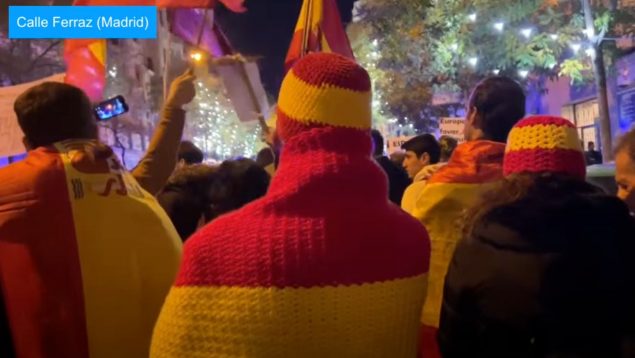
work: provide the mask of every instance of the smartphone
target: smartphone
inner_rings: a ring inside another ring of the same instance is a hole
[[[113,98],[107,100],[99,104],[94,108],[94,112],[96,116],[98,121],[107,121],[122,114],[126,113],[129,109],[127,104],[123,96],[120,95]]]

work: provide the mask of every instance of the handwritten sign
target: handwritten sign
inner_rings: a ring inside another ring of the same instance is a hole
[[[415,136],[400,136],[398,137],[394,137],[388,138],[387,142],[388,146],[388,154],[392,154],[395,152],[401,151],[401,146],[406,142]]]
[[[465,122],[464,118],[441,118],[439,124],[440,134],[441,136],[445,135],[457,139],[461,144],[464,140],[464,132]]]
[[[12,156],[17,154],[24,153],[25,149],[22,142],[23,134],[18,124],[16,116],[13,107],[14,103],[18,96],[31,87],[32,87],[44,82],[63,82],[65,74],[58,74],[52,76],[28,83],[6,87],[0,87],[0,157]]]

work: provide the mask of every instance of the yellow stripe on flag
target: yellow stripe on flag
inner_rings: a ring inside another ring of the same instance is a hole
[[[90,358],[133,357],[147,357],[153,328],[163,302],[175,278],[180,262],[181,242],[170,220],[153,197],[141,189],[134,178],[119,166],[117,159],[112,157],[106,162],[96,164],[81,154],[85,147],[95,146],[89,142],[74,141],[56,144],[64,164],[75,227],[82,276]]]
[[[266,288],[186,286],[173,288],[169,294],[154,332],[151,354],[152,358],[175,357],[201,357],[213,355],[217,357],[372,357],[415,357],[419,338],[419,319],[425,294],[426,274],[414,277],[383,282],[349,286],[301,288]]]
[[[279,98],[278,106],[286,115],[300,122],[322,124],[361,129],[367,129],[370,125],[369,121],[371,117],[371,92],[359,92],[327,85],[320,87],[314,86],[302,81],[292,72],[285,77],[283,85],[287,90],[283,92]],[[320,102],[320,106],[307,106],[305,98],[315,98]]]
[[[413,215],[421,221],[428,231],[431,242],[431,255],[427,295],[422,316],[422,323],[432,327],[438,327],[442,302],[445,278],[457,244],[462,237],[465,210],[473,206],[477,201],[482,193],[494,187],[497,183],[478,184],[433,183],[427,184],[420,196],[421,200],[418,200]]]
[[[508,145],[506,148],[506,152],[512,151],[534,149],[560,149],[581,150],[580,142],[575,129],[563,130],[563,126],[551,125],[532,125],[513,129],[510,133],[508,141]]]
[[[311,21],[309,25],[312,30],[322,22],[323,10],[323,0],[304,0],[303,3],[298,21],[295,28],[295,31],[301,31],[306,27],[307,23],[307,19],[310,13]],[[309,14],[309,9],[311,10]]]
[[[106,62],[106,41],[104,40],[97,40],[91,44],[90,43],[89,48],[94,57],[100,62],[102,66],[105,66]]]

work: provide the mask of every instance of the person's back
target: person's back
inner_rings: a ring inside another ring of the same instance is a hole
[[[0,337],[0,342],[10,344],[17,357],[139,357],[147,355],[152,330],[156,317],[178,268],[181,248],[177,233],[153,197],[142,189],[131,175],[125,171],[110,149],[96,142],[97,133],[89,101],[80,90],[68,85],[46,83],[29,90],[16,101],[15,108],[29,151],[26,159],[0,170],[0,265],[0,284],[6,320],[0,326],[8,327],[8,337]]]
[[[374,158],[375,160],[387,175],[389,188],[388,195],[389,200],[395,204],[400,205],[404,192],[410,183],[410,181],[405,171],[392,162],[388,157],[384,155],[384,139],[381,133],[377,130],[371,130],[371,136],[373,140]]]
[[[513,125],[525,116],[525,98],[522,88],[513,80],[503,77],[491,77],[478,84],[471,96],[465,130],[466,142],[457,147],[448,163],[438,171],[429,179],[416,204],[413,215],[421,221],[429,232],[432,246],[431,263],[428,291],[422,319],[426,332],[423,339],[429,339],[434,336],[434,329],[438,326],[445,276],[456,245],[461,236],[462,213],[474,204],[480,195],[495,183],[502,179],[502,165],[506,138]]]
[[[578,144],[575,128],[564,119],[534,117],[521,122],[518,126],[533,127],[534,136],[515,137],[512,131],[505,161],[505,181],[498,187],[485,195],[469,216],[465,237],[459,244],[447,276],[439,338],[444,357],[625,357],[630,355],[621,352],[622,344],[631,341],[635,330],[634,311],[635,274],[633,261],[635,225],[625,205],[584,180],[584,159],[581,149],[574,149]],[[550,127],[551,134],[540,134],[541,128]]]
[[[370,80],[366,72],[354,62],[336,54],[311,54],[297,62],[283,82],[278,109],[278,130],[284,145],[279,168],[265,197],[217,219],[193,236],[185,245],[184,261],[175,286],[168,297],[156,327],[151,350],[151,357],[191,357],[217,352],[230,357],[414,357],[417,349],[418,320],[424,298],[429,245],[424,227],[386,199],[387,185],[385,176],[370,156]],[[341,118],[324,115],[339,113],[340,88],[349,88],[349,115]]]

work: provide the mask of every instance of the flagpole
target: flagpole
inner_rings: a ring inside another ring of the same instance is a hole
[[[307,0],[307,17],[306,15],[303,31],[302,45],[301,46],[300,57],[307,55],[309,44],[311,31],[312,31],[311,27],[312,23],[313,9],[313,0]]]
[[[201,24],[200,25],[198,34],[197,38],[196,47],[199,48],[202,40],[202,38],[204,31],[205,25],[207,24],[208,20],[208,14],[209,8],[205,8]]]
[[[164,103],[167,98],[169,90],[170,81],[169,77],[170,71],[169,72],[171,62],[170,57],[171,59],[171,33],[169,29],[169,17],[167,11],[169,10],[162,10],[161,15],[164,20],[163,22],[165,25],[163,29],[163,39],[164,43],[163,54],[164,58],[163,81],[163,97]]]

